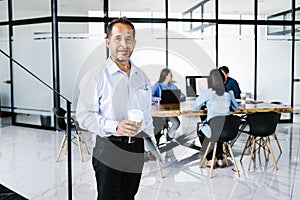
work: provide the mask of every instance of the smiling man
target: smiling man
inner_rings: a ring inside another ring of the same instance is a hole
[[[143,137],[154,137],[151,113],[151,87],[149,79],[142,70],[137,67],[130,58],[134,49],[136,43],[134,26],[126,17],[122,17],[114,20],[108,25],[107,29],[106,46],[108,47],[110,55],[103,68],[95,68],[89,71],[82,79],[79,86],[80,92],[77,104],[76,112],[76,116],[81,128],[86,129],[91,132],[96,134],[96,142],[93,152],[92,162],[96,177],[98,194],[98,200],[133,200],[138,190],[139,185],[144,162],[144,142]],[[131,109],[137,109],[143,111],[143,119],[141,127],[135,122],[128,120],[127,112]],[[155,159],[149,151],[148,155],[151,160]]]

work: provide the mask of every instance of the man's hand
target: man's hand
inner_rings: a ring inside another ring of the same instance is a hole
[[[147,153],[148,158],[153,161],[157,160],[156,159],[156,158],[149,150]]]
[[[139,128],[136,122],[127,120],[124,120],[120,121],[116,129],[116,132],[120,135],[125,136],[132,137],[136,135],[137,135]]]

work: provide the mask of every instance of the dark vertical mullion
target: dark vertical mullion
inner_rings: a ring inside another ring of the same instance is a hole
[[[219,33],[218,29],[219,21],[218,12],[219,8],[218,3],[219,0],[216,0],[215,2],[215,6],[216,22],[216,59],[215,57],[216,61],[216,68],[218,68],[218,56],[219,58],[218,53],[219,52],[218,49],[219,47],[218,46],[219,36],[218,38]]]
[[[60,90],[60,82],[59,63],[59,50],[58,31],[57,11],[57,0],[51,0],[51,9],[52,29],[52,54],[53,78],[53,87],[59,94]],[[60,107],[60,99],[59,95],[55,92],[53,92],[54,98],[54,107]],[[56,122],[55,124],[55,129],[56,127]]]
[[[201,8],[201,20],[205,19],[204,18],[204,14],[205,10],[204,9],[204,5],[202,5]],[[203,25],[204,25],[202,20],[201,25],[201,36],[203,37],[204,30]]]
[[[240,38],[239,38],[241,41],[242,33],[242,23],[240,23],[239,26],[239,34]],[[240,13],[240,21],[242,21],[242,16]]]
[[[257,22],[258,18],[258,0],[254,0],[254,22],[255,20],[254,29],[254,61],[254,100],[258,99],[257,98],[257,67],[258,51],[257,53],[258,45],[258,26]]]
[[[291,107],[293,107],[294,103],[294,85],[295,67],[295,26],[296,6],[296,0],[292,0],[292,28],[291,26],[292,32],[291,31],[292,37],[292,51],[291,68],[291,87]],[[291,120],[292,123],[293,121],[293,114],[290,114]]]
[[[190,19],[194,18],[193,17],[193,14],[191,10],[189,13],[190,17]],[[192,20],[190,23],[190,30],[194,29],[193,28]]]
[[[108,1],[110,0],[104,0],[103,3],[104,19],[104,30],[106,34],[107,32],[107,28],[109,20],[108,12],[109,8],[109,3]],[[106,56],[108,59],[109,55],[109,51],[107,47],[106,49]]]
[[[57,0],[51,0],[51,18],[52,24],[51,22],[52,28],[52,52],[53,84],[54,91],[53,92],[54,107],[60,107],[60,83],[59,62],[59,45],[58,26],[58,22],[57,13],[58,5]],[[72,149],[71,142],[70,122],[69,118],[70,112],[69,106],[70,108],[69,102],[67,102],[67,110],[68,120],[67,125],[68,123],[67,144],[67,151],[68,155],[67,164],[67,180],[68,192],[67,190],[68,198],[70,200],[72,200],[72,157],[71,147]],[[54,118],[55,124],[54,122],[55,129],[56,127],[56,118]]]
[[[168,68],[168,59],[169,61],[168,57],[169,59],[168,54],[168,22],[169,24],[168,15],[168,0],[165,0],[165,11],[166,17],[165,15],[166,19],[165,23],[166,25],[166,65]]]
[[[10,59],[9,63],[10,69],[10,79],[11,83],[10,85],[11,109],[11,116],[12,124],[15,125],[16,123],[16,119],[14,111],[14,92],[13,88],[14,84],[13,77],[13,61],[14,60]],[[13,34],[12,17],[12,0],[8,0],[8,18],[9,22],[8,26],[9,30],[9,52],[10,58],[14,58],[13,57],[12,44],[13,38],[12,40]]]

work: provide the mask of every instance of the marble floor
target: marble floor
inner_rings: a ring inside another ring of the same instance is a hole
[[[247,168],[249,157],[248,151],[241,163],[239,159],[247,137],[243,133],[233,146],[240,174],[239,178],[234,171],[232,163],[227,168],[216,168],[213,172],[213,178],[208,178],[209,168],[199,168],[201,156],[198,151],[182,146],[178,146],[162,154],[165,160],[162,164],[164,178],[160,178],[155,161],[146,161],[139,190],[136,196],[136,200],[152,200],[175,199],[181,200],[230,199],[238,200],[253,199],[257,200],[264,199],[276,199],[280,200],[287,199],[300,199],[300,115],[294,115],[294,124],[279,123],[277,127],[277,135],[283,150],[281,155],[274,140],[271,141],[278,164],[278,171],[275,170],[272,160],[266,161],[262,153],[256,157],[254,164],[249,171]],[[63,154],[59,162],[55,161],[57,153],[63,133],[59,132],[35,129],[7,125],[0,128],[0,183],[31,200],[59,200],[68,199],[67,192],[67,172],[66,164],[67,156]],[[96,198],[96,192],[94,175],[91,165],[91,156],[83,149],[84,162],[80,162],[78,148],[73,145],[73,185],[73,199],[80,200],[91,200]],[[88,133],[84,133],[91,150],[94,143],[94,136]]]

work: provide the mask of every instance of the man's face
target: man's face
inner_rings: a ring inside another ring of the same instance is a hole
[[[125,63],[123,62],[128,62],[131,55],[135,46],[136,41],[135,40],[133,36],[133,31],[129,25],[126,25],[121,23],[117,23],[113,26],[111,34],[106,40],[106,44],[110,51],[110,55],[113,60],[115,61]]]

